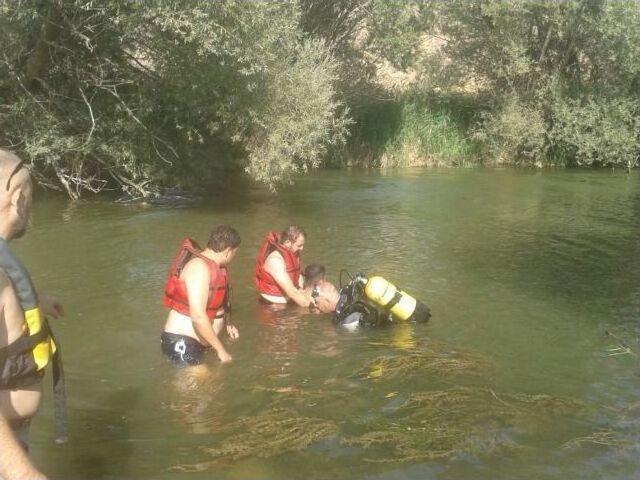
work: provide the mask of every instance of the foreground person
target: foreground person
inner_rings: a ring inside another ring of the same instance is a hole
[[[315,264],[311,264],[306,267],[304,272],[305,286],[305,292],[309,294],[315,300],[315,304],[310,306],[310,310],[315,313],[330,313],[334,312],[340,297],[339,293],[333,284],[326,280],[326,270],[323,265]]]
[[[305,231],[300,227],[291,224],[286,230],[279,234],[273,231],[268,233],[259,250],[254,271],[254,279],[258,293],[263,301],[275,304],[293,303],[302,307],[307,307],[314,302],[310,294],[302,290],[303,283],[301,275],[300,254],[303,250],[306,237]]]
[[[46,480],[46,477],[36,469],[30,462],[25,452],[14,437],[7,421],[0,415],[0,479],[9,480]]]
[[[38,410],[42,395],[42,382],[45,366],[53,362],[53,376],[56,429],[56,441],[60,443],[67,440],[64,422],[64,384],[59,353],[45,317],[57,318],[64,313],[62,307],[53,297],[37,295],[32,281],[26,269],[9,248],[8,242],[21,237],[26,232],[32,203],[32,188],[30,176],[22,161],[12,153],[0,149],[0,416],[6,419],[13,431],[14,436],[26,451],[28,447],[28,432],[31,419]]]
[[[162,352],[176,363],[195,365],[201,363],[204,352],[209,348],[213,348],[222,363],[232,362],[232,358],[218,337],[224,326],[232,341],[240,337],[237,328],[228,322],[229,298],[229,285],[226,266],[232,261],[240,244],[240,236],[236,230],[226,225],[221,225],[212,230],[206,248],[202,250],[191,240],[186,238],[173,262],[165,288],[163,302],[170,310],[161,338]]]

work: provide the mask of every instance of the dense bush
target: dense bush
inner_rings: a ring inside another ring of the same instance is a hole
[[[540,109],[520,102],[517,97],[511,96],[498,108],[491,112],[486,112],[481,116],[482,120],[476,128],[475,138],[484,144],[491,162],[499,164],[510,164],[515,162],[526,165],[540,165],[543,160],[547,143],[547,127]]]
[[[593,99],[582,104],[577,101],[569,101],[559,102],[554,109],[555,124],[552,133],[554,143],[578,165],[623,166],[629,169],[637,166],[640,153],[639,145],[640,125],[640,102],[626,99]]]
[[[442,51],[449,60],[441,68],[447,72],[448,87],[472,84],[493,101],[494,108],[484,115],[476,130],[488,145],[488,150],[502,162],[543,164],[552,158],[563,158],[566,163],[634,166],[640,151],[640,111],[637,106],[640,99],[640,65],[637,60],[640,50],[640,3],[632,1],[604,0],[533,1],[525,0],[454,0],[439,4],[438,31],[447,38]]]
[[[153,194],[160,185],[180,183],[191,185],[206,183],[224,170],[246,168],[254,178],[272,187],[296,171],[318,165],[327,145],[343,141],[347,127],[346,110],[335,94],[336,66],[323,41],[301,39],[298,28],[301,11],[296,3],[190,1],[143,3],[110,1],[98,3],[78,0],[56,0],[45,2],[0,3],[0,43],[6,48],[0,67],[0,125],[2,141],[29,156],[42,183],[64,187],[73,198],[85,190],[97,191],[111,185],[137,196]]]
[[[629,0],[452,0],[445,2],[370,0],[291,0],[280,2],[205,1],[201,0],[138,2],[71,0],[0,0],[0,146],[15,149],[30,160],[40,184],[65,190],[71,197],[111,188],[136,196],[154,195],[163,186],[201,186],[225,177],[229,171],[245,171],[253,179],[273,188],[293,174],[323,165],[365,164],[378,165],[490,163],[637,166],[640,143],[640,2]],[[401,88],[384,78],[406,72]]]

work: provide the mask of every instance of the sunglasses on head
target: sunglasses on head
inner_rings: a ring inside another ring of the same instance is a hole
[[[6,191],[9,191],[12,178],[25,166],[24,160],[20,160],[20,161],[13,170],[9,176],[6,185]]]

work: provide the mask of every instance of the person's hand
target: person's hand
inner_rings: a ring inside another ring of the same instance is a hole
[[[224,350],[220,351],[218,351],[217,354],[222,364],[231,363],[232,361],[232,357],[229,353]]]
[[[237,328],[233,325],[229,323],[226,327],[228,336],[232,340],[237,340],[239,337],[239,332]]]
[[[46,294],[41,294],[39,300],[39,304],[42,312],[44,316],[49,317],[56,319],[64,315],[64,309],[61,303],[54,297]]]
[[[320,312],[325,313],[329,313],[333,311],[334,310],[332,307],[330,300],[324,297],[320,297],[316,299],[316,307],[319,311]]]

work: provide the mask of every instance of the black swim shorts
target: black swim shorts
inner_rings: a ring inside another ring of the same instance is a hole
[[[196,365],[201,363],[203,354],[208,349],[192,337],[166,332],[161,333],[161,344],[162,352],[170,359],[174,362],[179,364]]]

